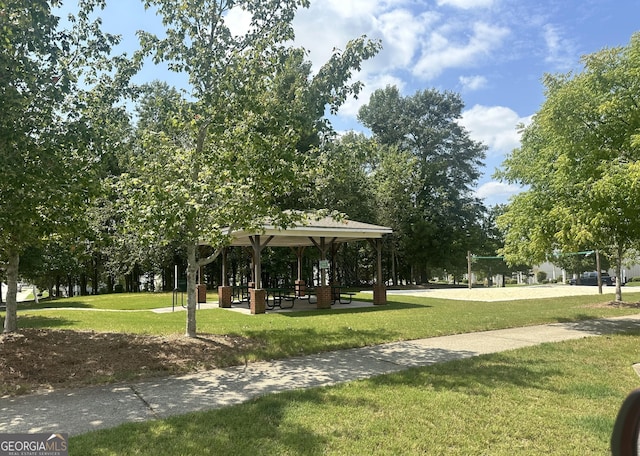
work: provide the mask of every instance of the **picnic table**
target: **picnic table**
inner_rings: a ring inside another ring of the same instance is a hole
[[[242,303],[250,304],[250,300],[249,289],[248,285],[237,285],[232,287],[232,302],[237,304]]]
[[[351,304],[353,296],[357,293],[350,291],[349,287],[338,285],[331,285],[331,300],[333,305],[337,302],[341,304]],[[310,301],[310,296],[316,296],[316,292],[315,288],[306,288],[306,296],[303,297],[297,296],[297,299],[309,299]]]
[[[332,302],[335,303],[336,301],[341,304],[350,304],[353,297],[356,293],[349,290],[349,287],[337,285],[332,285],[331,288],[332,298]]]
[[[278,307],[281,309],[286,309],[293,308],[296,299],[295,292],[293,288],[266,288],[266,301],[265,303],[267,308],[272,309]]]

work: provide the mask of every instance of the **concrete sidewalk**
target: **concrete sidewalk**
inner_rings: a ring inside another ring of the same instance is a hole
[[[431,338],[326,353],[271,362],[259,362],[231,368],[133,383],[57,391],[20,397],[0,399],[0,433],[66,432],[75,435],[98,429],[113,427],[126,422],[137,422],[239,404],[258,396],[288,390],[336,384],[404,370],[410,367],[421,366],[541,344],[640,329],[640,314],[636,315],[572,323],[561,323]]]

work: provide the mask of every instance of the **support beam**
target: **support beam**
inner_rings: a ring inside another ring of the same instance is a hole
[[[297,260],[297,278],[295,281],[295,296],[301,298],[306,296],[306,286],[305,282],[302,278],[302,260],[304,252],[306,248],[305,246],[300,246],[296,248],[292,247],[291,246],[291,250],[296,254]]]
[[[254,278],[255,288],[258,289],[262,288],[261,267],[261,253],[264,248],[273,240],[274,236],[270,236],[264,243],[261,243],[261,238],[260,234],[255,236],[251,236],[250,239],[252,246],[253,251],[254,271]]]
[[[250,236],[250,239],[253,251],[254,267],[254,288],[250,292],[250,309],[252,314],[261,313],[265,313],[265,292],[262,288],[261,267],[261,251],[270,243],[274,236],[271,236],[262,244],[260,235]]]
[[[331,288],[327,283],[326,276],[326,270],[321,267],[321,281],[320,285],[316,291],[317,304],[317,308],[321,309],[330,308],[332,303]],[[327,253],[328,250],[333,244],[337,238],[333,238],[327,243],[325,237],[321,237],[318,242],[313,237],[309,237],[312,243],[319,249],[321,256],[321,261],[326,261]]]
[[[369,238],[369,242],[375,250],[377,255],[376,280],[373,289],[374,301],[374,305],[383,305],[387,303],[386,292],[386,286],[384,283],[382,269],[382,241],[379,239],[373,240]]]
[[[227,280],[227,248],[223,248],[221,254],[222,252],[221,259],[221,286],[226,286],[228,285]]]
[[[297,260],[297,279],[298,281],[302,280],[302,260],[304,252],[306,248],[306,246],[301,246],[294,248],[295,247],[290,247],[293,252],[295,253]]]
[[[330,280],[330,284],[334,284],[338,283],[337,278],[336,264],[337,250],[338,245],[334,241],[331,245],[331,257]]]
[[[321,237],[318,242],[315,238],[309,237],[310,241],[317,247],[321,254],[321,260],[327,260],[327,253],[329,249],[338,238],[334,237],[327,243],[325,237]],[[327,286],[326,279],[326,271],[323,269],[321,269],[321,286]]]

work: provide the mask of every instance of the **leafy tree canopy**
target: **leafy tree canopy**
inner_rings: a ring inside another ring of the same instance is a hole
[[[76,14],[68,16],[68,26],[64,29],[52,8],[60,3],[41,0],[0,0],[0,69],[0,174],[0,260],[5,261],[9,286],[5,332],[14,331],[17,327],[15,315],[15,295],[20,255],[29,247],[38,244],[50,234],[73,230],[79,215],[96,187],[95,170],[101,162],[108,143],[105,132],[113,119],[127,117],[122,108],[115,109],[114,105],[121,95],[120,88],[134,70],[124,65],[124,58],[109,58],[111,47],[118,43],[118,37],[102,32],[100,21],[91,19],[93,10],[105,6],[102,0],[80,0]]]
[[[528,190],[514,197],[507,211],[498,221],[508,232],[504,252],[509,261],[542,261],[552,250],[575,251],[586,245],[610,255],[616,264],[618,278],[624,255],[640,241],[640,225],[636,222],[640,216],[640,145],[637,140],[640,128],[640,35],[635,33],[628,46],[602,50],[583,58],[583,72],[545,76],[546,100],[530,125],[523,129],[522,146],[511,153],[498,174],[503,180],[527,186]],[[616,297],[621,300],[619,282]]]
[[[399,207],[412,206],[410,211],[393,216],[399,219],[389,225],[401,227],[401,243],[405,257],[420,269],[438,267],[453,270],[466,264],[466,252],[478,242],[479,221],[485,207],[471,194],[478,180],[485,153],[486,146],[472,140],[467,132],[459,123],[463,107],[460,96],[454,93],[431,90],[420,91],[409,97],[402,97],[396,87],[389,86],[384,89],[375,91],[367,105],[363,106],[359,112],[359,120],[373,132],[375,139],[382,145],[393,149],[396,163],[381,160],[382,167],[378,172],[384,177],[392,167],[403,174],[395,183],[391,182],[378,186],[378,190],[398,191],[397,195]],[[414,158],[409,160],[407,155],[399,156],[397,154],[409,154]],[[383,198],[389,200],[395,197],[391,194]],[[389,210],[385,210],[386,216],[392,215]],[[404,181],[403,188],[395,188]]]
[[[360,83],[349,83],[351,72],[359,67],[361,61],[376,55],[380,44],[362,37],[347,44],[344,50],[334,54],[315,76],[309,77],[310,65],[304,61],[304,51],[284,45],[294,37],[291,22],[298,7],[308,6],[307,0],[265,1],[204,0],[197,2],[176,2],[168,0],[145,0],[145,6],[156,8],[167,31],[164,38],[140,31],[141,50],[138,60],[148,54],[157,62],[168,62],[170,69],[188,74],[190,90],[186,97],[159,83],[147,88],[139,108],[138,141],[128,169],[116,183],[122,202],[125,228],[152,243],[180,242],[187,252],[188,311],[186,335],[195,336],[195,273],[198,267],[213,259],[217,251],[211,257],[198,259],[197,246],[203,242],[219,250],[228,240],[228,228],[260,229],[265,218],[283,226],[291,222],[293,212],[283,212],[280,203],[293,193],[303,179],[304,171],[313,167],[307,149],[319,143],[319,118],[327,105],[333,110],[338,108],[349,95],[357,95]],[[240,10],[250,18],[248,28],[241,35],[234,35],[224,20],[231,10]]]

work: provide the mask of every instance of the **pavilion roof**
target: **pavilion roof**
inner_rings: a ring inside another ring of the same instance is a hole
[[[339,219],[329,216],[316,219],[310,218],[285,229],[266,223],[261,231],[238,231],[231,233],[233,238],[231,246],[252,246],[251,238],[260,235],[263,240],[273,236],[268,245],[272,247],[284,247],[310,246],[324,237],[326,241],[339,243],[370,239],[379,239],[385,234],[392,234],[392,228],[344,219]]]

